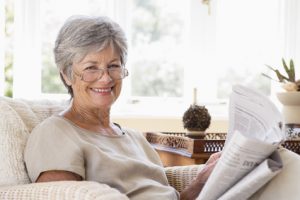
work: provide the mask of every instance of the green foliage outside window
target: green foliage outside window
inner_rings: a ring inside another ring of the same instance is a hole
[[[14,20],[13,5],[13,1],[11,0],[7,0],[5,6],[5,36],[8,41],[5,50],[5,88],[4,95],[10,97],[14,96],[13,95],[13,88],[12,90],[13,84],[13,79],[12,75],[13,65],[13,50],[12,46],[13,42],[12,43],[13,33],[13,24]]]
[[[181,39],[182,35],[182,27],[183,23],[181,17],[176,15],[175,12],[169,12],[165,9],[161,9],[161,1],[145,0],[134,0],[134,11],[132,14],[132,33],[131,37],[132,45],[132,50],[135,57],[132,62],[130,76],[131,74],[132,86],[131,90],[133,96],[160,97],[179,97],[183,96],[183,68],[176,59],[179,49],[177,45],[182,43]]]
[[[49,45],[48,46],[44,46],[44,51],[42,59],[42,66],[43,64],[42,73],[42,92],[45,93],[67,93],[67,91],[65,87],[63,86],[62,82],[59,77],[59,72],[57,68],[54,63],[54,58],[51,47],[53,46]]]
[[[131,74],[132,85],[135,84],[132,89],[132,93],[141,96],[146,96],[175,97],[179,97],[182,95],[183,87],[183,69],[179,66],[174,63],[172,67],[168,66],[164,68],[164,65],[157,60],[153,61],[149,60],[144,61],[146,60],[135,63],[136,66],[142,66],[140,67],[136,67],[134,71]]]

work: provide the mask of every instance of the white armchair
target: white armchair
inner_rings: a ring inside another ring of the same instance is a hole
[[[89,181],[65,181],[41,183],[31,183],[27,174],[23,158],[23,153],[28,136],[34,127],[43,120],[53,114],[59,112],[65,108],[68,102],[48,101],[50,100],[38,101],[32,101],[8,98],[9,97],[0,97],[0,156],[1,160],[0,165],[0,199],[32,199],[30,200],[39,199],[79,200],[100,199],[116,199],[120,200],[124,199],[128,199],[125,195],[112,188],[107,185]],[[174,187],[180,192],[191,182],[198,172],[202,169],[202,165],[198,166],[194,165],[195,166],[173,167],[166,168],[166,172],[170,185]]]

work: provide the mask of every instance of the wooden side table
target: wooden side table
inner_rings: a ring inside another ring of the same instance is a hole
[[[184,133],[166,133],[150,132],[145,133],[146,137],[149,142],[157,151],[165,167],[170,166],[178,166],[198,164],[202,164],[206,162],[212,153],[216,152],[221,151],[224,145],[226,133],[215,133],[207,134],[206,139],[195,139],[186,137]],[[210,137],[213,136],[214,138]]]
[[[208,133],[204,139],[194,139],[186,137],[184,133],[170,133],[150,132],[146,132],[145,134],[148,141],[157,151],[165,167],[172,166],[178,166],[198,164],[202,164],[206,162],[210,156],[210,155],[223,149],[226,137],[226,133]],[[283,143],[282,146],[287,149],[292,151],[300,155],[300,138],[299,137],[295,138],[290,138]]]

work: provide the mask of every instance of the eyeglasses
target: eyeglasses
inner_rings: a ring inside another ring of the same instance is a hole
[[[119,80],[125,78],[129,74],[127,69],[123,67],[114,67],[116,68],[98,69],[91,69],[83,71],[81,74],[78,74],[73,71],[75,75],[79,76],[81,79],[82,80],[86,82],[93,82],[98,80],[102,78],[106,70],[108,74],[113,80]]]

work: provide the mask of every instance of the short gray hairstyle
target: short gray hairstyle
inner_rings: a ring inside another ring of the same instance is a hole
[[[75,62],[79,62],[89,53],[95,51],[100,51],[104,49],[110,45],[119,53],[122,66],[124,66],[126,62],[127,58],[127,40],[124,32],[118,24],[107,17],[101,16],[97,17],[77,15],[69,18],[64,24],[60,30],[57,37],[56,42],[55,40],[54,55],[56,64],[60,71],[67,75],[70,80],[72,79],[72,64]],[[62,80],[72,98],[73,96],[73,91],[71,87],[67,85],[61,74],[60,75]]]

